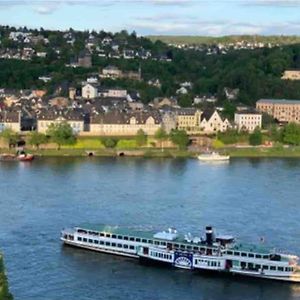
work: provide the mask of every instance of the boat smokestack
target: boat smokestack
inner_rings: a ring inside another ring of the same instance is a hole
[[[213,230],[212,226],[206,226],[206,242],[208,245],[212,245],[213,243]]]

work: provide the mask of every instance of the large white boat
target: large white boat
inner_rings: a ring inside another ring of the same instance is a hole
[[[216,152],[213,152],[209,153],[200,154],[197,158],[201,161],[211,162],[212,161],[228,161],[230,158],[230,156],[226,155],[220,155],[220,154]]]
[[[298,258],[296,255],[284,254],[268,248],[261,244],[257,245],[249,245],[235,241],[234,237],[230,236],[215,236],[211,226],[207,226],[205,237],[201,238],[192,236],[191,234],[184,235],[179,235],[175,229],[170,228],[169,230],[156,233],[146,231],[132,230],[124,228],[100,225],[102,226],[90,226],[76,227],[72,229],[66,229],[61,232],[61,240],[67,245],[78,247],[95,251],[124,256],[140,259],[141,262],[164,264],[168,266],[197,271],[202,271],[219,272],[261,278],[300,283],[300,271],[298,263]]]

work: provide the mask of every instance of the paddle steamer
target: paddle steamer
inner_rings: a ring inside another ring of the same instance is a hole
[[[143,262],[164,264],[168,266],[197,271],[204,271],[217,272],[277,280],[300,283],[300,269],[298,263],[298,258],[296,255],[284,254],[265,247],[262,243],[257,245],[250,245],[237,242],[233,236],[225,235],[216,237],[211,226],[207,226],[204,238],[195,237],[190,234],[180,236],[174,228],[170,228],[166,231],[159,232],[155,233],[147,231],[131,230],[119,227],[103,226],[94,227],[88,226],[76,227],[72,229],[66,229],[61,232],[61,239],[65,244],[73,246],[106,253],[136,258]]]

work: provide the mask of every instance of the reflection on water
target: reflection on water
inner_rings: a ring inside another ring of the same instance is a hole
[[[146,229],[162,229],[174,226],[183,233],[191,232],[200,236],[205,225],[213,224],[219,232],[237,235],[242,240],[257,242],[262,235],[272,247],[283,248],[300,255],[300,219],[296,214],[300,210],[299,191],[300,167],[299,160],[261,159],[231,159],[229,163],[215,164],[202,163],[195,159],[96,158],[65,158],[38,159],[30,164],[23,164],[16,162],[0,162],[0,246],[5,253],[11,289],[17,300],[62,299],[193,299],[198,300],[255,299],[264,300],[299,299],[300,287],[276,282],[203,275],[185,271],[142,266],[137,261],[62,246],[59,240],[60,229],[84,223],[99,224],[113,224]]]

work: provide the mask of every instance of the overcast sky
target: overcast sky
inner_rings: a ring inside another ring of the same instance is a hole
[[[211,35],[216,36],[234,34],[270,34],[300,35],[300,0],[177,0],[31,0],[0,0],[0,21],[2,25],[26,26],[32,28],[67,29],[71,27],[75,29],[91,29],[113,31],[124,29],[131,31],[135,30],[140,35],[156,34],[177,35]]]

